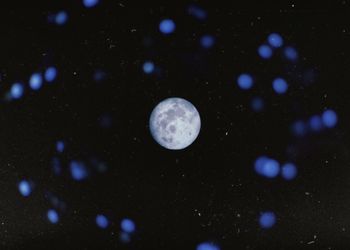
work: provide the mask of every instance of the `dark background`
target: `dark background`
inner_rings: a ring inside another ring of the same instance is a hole
[[[208,14],[208,19],[202,23],[185,13],[189,2],[169,1],[144,3],[104,0],[94,9],[85,9],[79,1],[49,1],[26,6],[18,1],[0,10],[0,92],[2,96],[0,107],[0,249],[161,249],[194,249],[199,242],[214,241],[223,249],[348,249],[350,245],[350,221],[349,106],[350,28],[348,12],[349,1],[332,1],[327,5],[287,1],[279,3],[258,2],[234,3],[230,6],[197,2]],[[179,96],[193,103],[201,115],[202,129],[196,141],[184,151],[169,151],[156,144],[149,133],[148,122],[150,113],[158,102],[171,96]],[[66,164],[63,176],[54,176],[50,166],[52,158],[56,156],[55,142],[61,139],[66,142],[66,150],[62,157],[63,163],[75,159],[86,161],[92,158],[101,159],[109,168],[104,174],[93,172],[88,180],[81,182],[71,181]],[[9,102],[4,98],[13,81],[26,81],[31,74],[50,65],[58,66],[58,79],[54,84],[46,86],[38,92],[27,90],[21,100]],[[255,175],[253,161],[264,153],[282,162],[291,161],[297,164],[300,173],[295,181],[287,182],[281,179],[267,180]],[[294,137],[290,132],[290,124],[297,119],[306,119],[314,114],[320,114],[326,107],[335,110],[340,118],[336,128],[303,137]],[[296,47],[301,57],[295,66],[282,60],[278,53],[270,61],[262,61],[255,51],[271,32],[278,32],[284,37],[285,43]],[[46,193],[52,192],[67,205],[60,215],[60,223],[54,226],[46,220],[46,212],[51,206]],[[121,244],[119,238],[119,221],[128,216],[136,222],[137,231],[128,245]],[[241,91],[234,81],[241,72],[251,72],[256,78],[256,87],[250,91]],[[273,210],[279,219],[271,230],[259,229],[258,214],[265,210]],[[285,76],[290,83],[288,94],[280,97],[273,93],[270,82],[277,75]],[[66,26],[58,26],[48,23],[47,15],[64,9],[70,14]],[[31,179],[35,185],[32,196],[25,198],[19,194],[16,183],[25,177]],[[167,16],[176,22],[176,32],[169,36],[160,35],[158,22]],[[200,49],[199,36],[209,33],[215,36],[217,44],[210,50]],[[259,95],[266,100],[265,110],[258,114],[250,109],[250,99]],[[94,220],[97,213],[105,213],[112,223],[107,230],[96,228]],[[149,77],[141,71],[144,60],[153,60],[159,69]],[[106,72],[105,81],[94,82],[93,75],[97,68]],[[111,128],[100,128],[101,117],[111,117]]]

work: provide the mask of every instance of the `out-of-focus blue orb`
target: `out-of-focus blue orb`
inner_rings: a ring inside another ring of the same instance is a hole
[[[220,248],[216,245],[214,243],[208,242],[202,242],[204,243],[200,243],[197,247],[196,250],[220,250]]]
[[[188,10],[188,14],[192,16],[201,21],[205,20],[207,17],[207,12],[201,8],[196,5],[192,4],[190,6],[189,4]]]
[[[32,74],[29,80],[29,84],[31,88],[31,89],[36,90],[40,89],[42,85],[43,79],[42,80],[42,75],[38,73],[33,73],[35,74]]]
[[[83,4],[86,8],[90,8],[96,6],[99,2],[99,0],[83,0]]]
[[[248,90],[248,89],[252,88],[252,87],[254,83],[253,84],[253,79],[251,75],[247,74],[243,74],[239,75],[239,76],[237,80],[237,83],[240,88],[244,90]]]
[[[31,186],[29,182],[25,180],[23,180],[19,182],[18,187],[19,191],[21,195],[26,197],[30,195],[32,191],[32,190]]]
[[[309,126],[311,129],[312,130],[316,132],[320,131],[323,127],[323,125],[322,118],[318,115],[313,115],[309,120]]]
[[[59,219],[59,216],[57,212],[55,212],[57,211],[53,209],[49,209],[47,213],[47,217],[50,223],[54,224],[58,223]]]
[[[294,164],[290,163],[287,163],[283,165],[281,169],[281,174],[283,178],[287,180],[291,180],[295,178],[297,175],[297,168]]]
[[[11,88],[10,90],[10,94],[13,99],[18,99],[22,97],[24,92],[24,88],[22,83],[14,83]]]
[[[263,99],[259,97],[256,97],[252,99],[251,104],[251,108],[256,112],[261,112],[264,108],[264,103]]]
[[[154,63],[150,61],[146,61],[145,63],[144,61],[143,68],[144,73],[149,74],[153,73],[155,68]]]
[[[52,157],[52,163],[51,161],[52,166],[52,170],[55,175],[60,175],[62,171],[61,164],[59,158],[54,157],[53,159]]]
[[[282,36],[276,33],[271,33],[268,37],[268,42],[272,47],[277,48],[282,47],[283,45],[283,40]]]
[[[292,129],[292,133],[297,136],[304,136],[307,132],[307,127],[305,123],[303,121],[299,120],[297,121],[296,121],[292,124],[291,129]]]
[[[322,117],[323,125],[328,128],[332,128],[335,127],[338,121],[338,117],[335,111],[328,109],[323,112]]]
[[[290,61],[296,61],[298,58],[298,53],[296,49],[292,47],[286,47],[283,52],[286,59]]]
[[[57,141],[56,144],[56,148],[57,152],[62,153],[64,150],[65,146],[63,141]]]
[[[270,46],[266,45],[261,45],[260,47],[259,45],[258,52],[259,56],[264,59],[268,59],[272,57],[273,53],[273,52]]]
[[[56,79],[57,73],[57,69],[54,67],[51,67],[47,68],[44,74],[44,77],[47,82],[52,82]]]
[[[71,161],[70,165],[70,169],[71,175],[74,180],[80,181],[86,179],[88,177],[88,173],[85,165],[81,162],[75,161]]]
[[[270,211],[266,211],[268,212],[263,212],[260,214],[259,223],[262,229],[268,229],[272,227],[276,222],[276,217],[274,213]]]
[[[106,216],[100,214],[96,216],[96,222],[97,226],[103,229],[107,228],[109,224],[109,222]]]
[[[68,16],[67,12],[63,11],[58,12],[55,16],[55,23],[58,25],[63,25],[67,22],[68,18]]]
[[[175,22],[171,19],[165,19],[161,21],[159,25],[159,30],[164,34],[170,34],[174,32],[176,27]]]
[[[282,94],[286,93],[288,89],[288,85],[286,81],[284,79],[280,78],[275,78],[277,79],[274,79],[272,84],[274,91],[278,94]]]
[[[122,220],[120,225],[122,230],[127,233],[132,233],[134,232],[136,228],[135,223],[131,220],[127,218],[126,218]]]
[[[129,243],[130,241],[130,234],[129,234],[125,232],[121,232],[119,236],[120,241],[123,243]]]
[[[209,35],[203,35],[200,39],[200,43],[203,48],[208,49],[212,47],[213,47],[213,46],[215,42],[215,40],[213,36]]]
[[[262,176],[269,178],[274,178],[278,175],[280,171],[280,167],[279,163],[275,160],[267,157],[265,156],[261,156],[256,159],[254,166],[256,173],[257,173]]]

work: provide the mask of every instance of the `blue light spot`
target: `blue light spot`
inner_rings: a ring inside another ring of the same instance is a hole
[[[297,169],[295,165],[291,163],[287,163],[283,165],[281,169],[281,174],[283,178],[287,180],[291,180],[295,178],[297,174]]]
[[[320,116],[316,115],[312,116],[309,120],[309,128],[310,126],[311,130],[316,131],[316,132],[321,130],[323,127],[322,118]]]
[[[86,8],[90,8],[96,6],[99,2],[99,0],[83,0],[83,4]]]
[[[154,71],[154,67],[155,69],[154,63],[150,61],[146,61],[145,63],[144,61],[143,68],[144,73],[149,74],[153,73]]]
[[[134,222],[131,220],[127,218],[126,218],[122,220],[120,225],[122,230],[127,233],[132,233],[134,232],[136,227]]]
[[[305,135],[307,131],[307,127],[304,122],[299,120],[299,121],[294,122],[292,125],[292,131],[294,135],[299,136],[303,136]]]
[[[47,68],[45,72],[44,77],[47,82],[51,82],[54,81],[57,75],[57,69],[54,67],[51,67]]]
[[[238,77],[237,82],[238,86],[242,89],[246,90],[251,88],[253,85],[253,80],[252,76],[251,76],[248,74],[242,74]]]
[[[173,20],[169,19],[165,19],[161,21],[159,25],[159,30],[164,34],[170,34],[174,32],[175,28],[175,24]]]
[[[52,170],[55,175],[60,175],[61,173],[61,167],[60,160],[58,158],[54,157],[52,160]]]
[[[220,250],[220,248],[216,245],[214,243],[208,242],[202,242],[204,243],[200,243],[197,247],[196,250]]]
[[[37,73],[35,73],[30,77],[29,82],[29,84],[31,88],[31,89],[36,90],[40,89],[42,85],[43,80],[41,74]]]
[[[22,180],[18,185],[19,193],[20,191],[21,195],[26,197],[30,195],[32,191],[32,190],[31,186],[29,182],[25,180]]]
[[[96,222],[97,226],[103,229],[107,228],[109,224],[109,222],[106,216],[100,214],[96,216]]]
[[[280,35],[276,33],[273,33],[268,36],[268,41],[271,46],[277,48],[281,47],[283,44],[283,39]]]
[[[70,169],[71,175],[74,180],[80,181],[87,178],[88,175],[87,170],[85,166],[82,162],[74,161],[73,160],[70,164]]]
[[[214,37],[210,35],[205,35],[200,38],[200,43],[203,48],[208,49],[212,47],[214,45],[215,41]]]
[[[272,178],[276,177],[279,173],[280,169],[279,163],[275,160],[271,159],[268,159],[263,165],[262,171],[262,175],[268,178]]]
[[[286,47],[284,50],[284,55],[286,59],[292,61],[296,61],[298,58],[298,53],[295,48],[291,47]]]
[[[329,110],[324,111],[322,115],[322,117],[323,125],[328,128],[330,128],[335,127],[338,121],[338,118],[336,112],[332,110],[328,109]]]
[[[67,12],[63,11],[58,12],[55,16],[55,23],[58,25],[63,25],[67,22],[68,18],[68,16]]]
[[[251,108],[256,112],[261,112],[264,108],[264,102],[262,98],[256,97],[252,99],[251,104]]]
[[[22,97],[24,92],[24,88],[22,84],[20,83],[14,83],[11,88],[10,91],[11,97],[15,99],[18,99]]]
[[[273,52],[270,46],[266,45],[261,45],[260,47],[259,45],[258,52],[259,56],[264,59],[268,59],[272,57]]]
[[[276,160],[269,158],[265,156],[261,156],[256,159],[254,166],[256,173],[267,178],[274,178],[278,175],[280,170],[280,166],[278,162]]]
[[[262,228],[267,229],[271,228],[276,222],[276,217],[274,213],[269,211],[267,212],[265,212],[261,213],[259,220],[259,223]]]
[[[188,10],[188,14],[196,18],[197,19],[202,21],[206,19],[207,17],[207,12],[201,8],[197,6],[192,4],[193,5],[189,5]]]
[[[282,94],[286,93],[288,89],[288,85],[286,81],[284,79],[280,78],[275,78],[277,79],[273,80],[273,83],[272,83],[274,91],[278,94]]]
[[[130,235],[128,233],[122,232],[121,231],[119,238],[122,243],[129,243],[130,241]]]
[[[57,152],[62,153],[64,150],[65,146],[63,141],[57,141],[56,144],[56,148]]]
[[[57,212],[53,209],[49,209],[47,213],[47,217],[49,221],[53,224],[56,224],[59,220],[59,216]]]
[[[93,75],[94,80],[97,82],[99,82],[105,80],[106,76],[106,73],[102,70],[96,70]]]

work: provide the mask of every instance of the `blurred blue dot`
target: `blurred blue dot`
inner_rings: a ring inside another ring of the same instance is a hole
[[[300,120],[295,122],[292,125],[292,131],[294,135],[299,136],[303,136],[305,135],[307,131],[307,127],[303,121]]]
[[[270,159],[268,159],[263,165],[262,171],[262,175],[268,178],[272,178],[276,177],[279,173],[280,169],[280,165],[279,164],[276,160]]]
[[[251,104],[251,108],[256,112],[261,112],[264,108],[264,103],[263,99],[259,97],[256,97],[252,99]]]
[[[220,250],[220,248],[216,245],[214,243],[208,242],[202,242],[204,243],[200,243],[197,247],[196,250]]]
[[[56,148],[57,152],[62,153],[64,150],[65,146],[63,141],[57,141],[56,144]]]
[[[161,21],[159,25],[159,30],[164,34],[170,34],[174,32],[175,28],[175,24],[173,20],[169,19],[165,19]]]
[[[295,178],[297,174],[297,169],[295,165],[291,163],[287,163],[283,165],[281,169],[281,174],[283,178],[287,180],[291,180]]]
[[[15,99],[18,99],[22,97],[24,92],[24,89],[23,84],[19,83],[14,83],[11,88],[10,91],[11,97]]]
[[[323,125],[328,128],[330,128],[335,127],[338,121],[338,118],[336,112],[332,110],[328,109],[329,110],[324,111],[322,115],[322,117]]]
[[[58,158],[54,157],[52,160],[51,165],[52,163],[52,169],[54,174],[56,175],[60,175],[61,173],[61,167],[60,160]]]
[[[190,6],[189,4],[188,10],[188,14],[196,18],[197,19],[202,21],[206,19],[207,17],[207,12],[201,8],[193,4],[191,4]]]
[[[310,126],[311,130],[316,131],[316,132],[321,130],[323,128],[323,124],[322,119],[319,115],[313,115],[309,120],[309,128]]]
[[[68,18],[68,16],[67,12],[63,11],[58,12],[55,16],[55,23],[58,25],[63,25],[67,22]]]
[[[280,78],[275,78],[277,79],[274,79],[272,84],[273,86],[274,91],[278,94],[282,94],[286,93],[288,89],[288,85],[286,81],[284,79]]]
[[[206,49],[210,48],[214,45],[215,41],[214,37],[210,35],[205,35],[200,38],[200,43],[202,47]]]
[[[268,212],[263,212],[260,214],[259,223],[262,228],[267,229],[272,227],[276,222],[276,217],[274,213],[273,212],[267,211]]]
[[[134,232],[136,227],[134,222],[131,220],[127,218],[126,218],[122,220],[120,225],[122,230],[127,233],[132,233]]]
[[[119,238],[122,243],[129,243],[130,241],[130,234],[123,232],[121,232]]]
[[[71,175],[73,179],[79,181],[87,178],[88,174],[87,170],[85,166],[82,162],[75,161],[71,161],[70,165],[70,169]]]
[[[103,229],[107,228],[109,224],[109,222],[106,216],[100,214],[96,216],[96,222],[97,226]]]
[[[285,58],[291,61],[296,61],[298,58],[298,53],[295,48],[291,47],[286,47],[284,50],[284,54]]]
[[[154,67],[155,69],[154,63],[150,61],[146,61],[145,63],[144,61],[143,68],[144,73],[149,74],[153,73],[154,71]]]
[[[18,187],[19,191],[21,195],[26,197],[30,195],[32,191],[32,190],[31,186],[29,182],[25,180],[23,180],[19,182]]]
[[[96,70],[93,75],[93,79],[97,82],[99,82],[105,80],[107,73],[102,70]]]
[[[283,44],[283,39],[280,34],[275,33],[273,33],[269,35],[267,41],[268,39],[268,43],[273,47],[278,48],[282,46]]]
[[[47,68],[44,74],[44,77],[47,82],[51,82],[54,81],[57,75],[57,69],[54,67],[51,67]]]
[[[237,82],[238,86],[242,89],[246,90],[251,88],[253,85],[253,79],[251,75],[247,74],[242,74],[238,77]]]
[[[86,8],[90,8],[96,6],[99,2],[99,0],[83,0],[83,4]]]
[[[258,157],[255,161],[254,166],[256,173],[257,173],[261,175],[263,175],[264,167],[265,163],[269,160],[269,158],[265,156],[262,156]]]
[[[57,212],[53,209],[49,209],[47,213],[47,217],[49,221],[53,224],[56,224],[59,220],[59,216]]]
[[[259,56],[264,59],[268,59],[272,57],[273,52],[270,46],[266,45],[261,45],[260,47],[259,45],[258,52]]]
[[[29,84],[31,88],[31,89],[36,90],[40,89],[42,85],[43,79],[42,80],[42,75],[38,73],[33,73],[35,74],[32,74],[29,80]]]

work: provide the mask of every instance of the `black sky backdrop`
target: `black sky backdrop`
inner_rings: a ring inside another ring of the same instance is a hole
[[[143,3],[104,0],[94,9],[85,9],[80,2],[52,1],[19,7],[19,3],[1,9],[0,84],[1,101],[0,110],[0,239],[1,249],[150,249],[194,249],[199,242],[213,241],[223,249],[347,249],[350,245],[350,229],[349,110],[350,25],[348,19],[350,1],[332,2],[328,5],[305,5],[301,2],[286,1],[282,3],[234,3],[230,6],[217,3],[167,1]],[[202,128],[198,138],[190,147],[180,151],[170,151],[158,146],[149,133],[148,120],[152,110],[161,100],[173,96],[185,98],[195,105],[201,116]],[[101,159],[109,168],[104,174],[93,172],[88,180],[78,183],[71,179],[66,167],[62,176],[55,176],[50,166],[52,158],[56,156],[55,142],[61,139],[66,142],[63,163],[76,159],[86,161],[92,158]],[[6,93],[14,81],[26,81],[31,74],[53,64],[59,69],[57,81],[37,92],[27,89],[23,99],[11,102],[5,100]],[[265,154],[284,162],[291,161],[298,165],[299,175],[294,181],[286,182],[281,179],[267,180],[256,175],[253,169],[254,159]],[[334,108],[340,120],[336,128],[299,138],[290,134],[290,124],[297,119],[306,119],[314,114],[320,114],[326,108]],[[269,61],[261,60],[255,51],[271,32],[278,32],[284,37],[285,43],[297,47],[300,57],[296,65],[285,62],[278,53]],[[47,199],[47,191],[56,194],[67,206],[57,225],[50,224],[44,216],[51,206]],[[119,242],[119,222],[124,216],[135,220],[137,230],[130,243],[125,245]],[[245,92],[237,87],[235,80],[241,72],[251,72],[256,78],[256,88]],[[277,216],[277,224],[270,230],[259,229],[258,214],[265,210],[273,210]],[[284,76],[291,84],[287,95],[277,96],[271,88],[270,80],[279,75]],[[187,14],[186,9],[190,3],[196,3],[208,12],[208,19],[202,23]],[[32,196],[25,198],[19,194],[16,183],[25,177],[31,179],[35,185]],[[47,15],[65,9],[70,15],[66,25],[58,26],[48,23]],[[168,17],[176,21],[176,32],[165,37],[158,30],[159,21]],[[201,34],[213,34],[217,40],[211,50],[201,49],[198,42]],[[265,110],[258,114],[250,109],[250,99],[259,95],[266,100]],[[104,213],[110,218],[111,224],[105,231],[96,227],[94,220],[97,213]],[[141,71],[144,60],[153,60],[159,70],[149,77]],[[97,68],[107,73],[103,81],[95,82],[92,76]],[[101,117],[111,117],[111,128],[100,128]],[[305,81],[307,71],[312,77]]]

